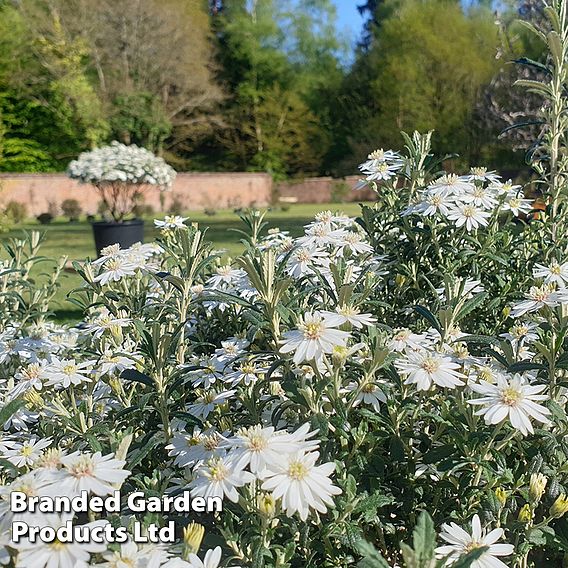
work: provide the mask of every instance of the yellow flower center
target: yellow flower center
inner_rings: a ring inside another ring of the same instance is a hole
[[[256,369],[255,368],[253,364],[249,363],[244,363],[241,365],[241,369],[242,373],[247,374],[254,374]]]
[[[71,363],[66,365],[65,365],[62,370],[64,374],[68,375],[72,375],[76,373],[77,369],[76,365]]]
[[[217,463],[210,468],[210,477],[216,481],[222,481],[227,478],[228,471],[226,467],[221,463]]]
[[[487,168],[485,167],[472,167],[471,170],[472,174],[478,176],[483,176],[486,174],[487,170]]]
[[[94,466],[93,462],[91,458],[87,456],[82,456],[78,461],[69,468],[70,473],[75,477],[92,476],[94,471]]]
[[[304,325],[304,337],[307,339],[313,339],[311,340],[317,339],[321,336],[322,328],[321,322],[315,322],[309,323]]]
[[[464,546],[464,551],[466,554],[473,551],[474,550],[483,546],[483,544],[479,542],[475,541],[470,542]]]
[[[204,436],[203,441],[203,446],[206,450],[211,451],[215,450],[218,446],[219,440],[217,435],[215,434],[214,434],[210,436]]]
[[[517,406],[518,402],[522,400],[523,396],[521,392],[513,388],[504,388],[500,394],[502,403],[509,406]]]
[[[248,446],[250,450],[257,452],[264,450],[268,445],[266,438],[259,434],[251,434],[248,439]]]
[[[368,155],[368,159],[373,159],[380,160],[384,159],[384,150],[382,149],[377,149]]]
[[[435,372],[439,369],[440,365],[440,361],[432,357],[427,357],[422,361],[421,366],[426,372],[431,374]]]
[[[21,450],[21,455],[24,457],[29,457],[31,456],[33,452],[33,448],[26,442],[23,446]]]
[[[288,470],[288,476],[293,479],[298,480],[303,480],[307,476],[309,472],[307,467],[302,463],[298,461],[290,463]]]
[[[470,218],[474,217],[476,211],[474,207],[470,205],[467,205],[463,207],[462,213],[465,217]]]

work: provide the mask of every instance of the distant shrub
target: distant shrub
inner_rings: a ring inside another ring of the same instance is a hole
[[[147,217],[152,217],[155,213],[155,208],[150,204],[141,203],[135,206],[133,210],[133,214],[138,218]]]
[[[345,202],[348,195],[349,195],[350,189],[349,185],[344,181],[334,181],[331,186],[330,199],[332,203],[341,203]]]
[[[61,203],[61,208],[64,215],[71,221],[77,221],[82,213],[82,208],[79,202],[75,199],[66,199]]]
[[[213,216],[216,215],[217,212],[216,209],[207,207],[207,208],[204,209],[204,213],[209,216]]]
[[[27,216],[27,206],[23,203],[15,201],[10,201],[7,205],[4,212],[13,222],[17,224],[22,222]]]
[[[51,218],[56,218],[59,214],[60,213],[60,209],[56,201],[48,201],[48,208],[47,212],[53,217]]]
[[[40,224],[44,225],[49,224],[51,223],[54,217],[50,212],[46,212],[37,216],[36,218]]]
[[[182,201],[178,196],[174,195],[170,204],[168,211],[169,214],[174,215],[180,215],[182,214],[184,209],[184,205]]]

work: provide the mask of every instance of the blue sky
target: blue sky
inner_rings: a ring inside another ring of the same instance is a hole
[[[337,8],[338,22],[338,27],[340,31],[347,32],[349,37],[352,42],[358,40],[363,22],[363,20],[357,10],[357,3],[363,3],[359,0],[333,0]]]

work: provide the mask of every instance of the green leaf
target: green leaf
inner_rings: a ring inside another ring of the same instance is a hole
[[[434,552],[436,541],[436,533],[433,521],[429,514],[425,511],[423,511],[420,516],[417,524],[413,532],[413,540],[414,552],[420,562],[420,566],[426,566],[434,557]]]
[[[121,372],[120,377],[124,379],[141,383],[150,386],[154,386],[153,380],[147,375],[140,372],[135,369],[126,369]]]
[[[436,316],[426,308],[415,304],[414,309],[417,312],[425,319],[436,329],[441,332],[442,327]]]
[[[542,370],[546,369],[546,366],[541,364],[535,363],[528,361],[521,361],[513,364],[509,366],[508,371],[514,373],[518,373],[523,372],[529,370]]]
[[[499,345],[500,342],[497,338],[488,336],[478,335],[468,335],[460,338],[459,337],[459,341],[462,342],[476,344],[495,345]]]
[[[11,401],[5,405],[0,409],[0,428],[22,407],[24,406],[25,402],[22,398],[18,398]]]
[[[362,540],[358,542],[357,548],[358,552],[364,557],[358,564],[358,568],[390,568],[389,564],[384,559],[380,553],[374,548],[374,546],[366,541]]]
[[[490,547],[485,546],[475,549],[466,555],[461,558],[456,562],[452,564],[452,568],[470,568],[474,562],[480,558]]]
[[[459,321],[474,310],[481,305],[486,298],[488,294],[484,292],[475,295],[474,297],[464,303],[464,305],[458,311],[455,315],[456,321]]]

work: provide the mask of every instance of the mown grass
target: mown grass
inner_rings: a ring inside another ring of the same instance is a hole
[[[41,250],[42,255],[51,259],[56,259],[66,255],[70,261],[75,260],[82,261],[96,256],[91,226],[85,221],[70,223],[64,219],[58,219],[48,225],[41,225],[36,221],[25,222],[0,235],[0,241],[22,236],[23,231],[40,231],[46,234]],[[243,250],[240,234],[230,229],[243,228],[238,216],[233,210],[222,210],[212,216],[199,212],[189,212],[184,215],[192,222],[198,222],[201,228],[207,230],[206,236],[216,249],[222,249],[226,251],[227,256],[235,256]],[[352,216],[358,215],[360,208],[356,202],[347,204],[295,204],[285,211],[277,209],[268,211],[266,219],[270,228],[276,227],[290,232],[293,237],[302,234],[303,226],[312,219],[317,212],[327,209],[338,210]],[[55,313],[55,317],[60,320],[77,319],[79,315],[76,306],[67,300],[69,292],[81,284],[80,277],[72,271],[66,271],[61,280],[61,285],[51,307]],[[145,241],[150,242],[159,234],[153,226],[152,219],[147,219],[145,227]],[[36,270],[35,275],[53,270],[54,262],[46,261]]]

